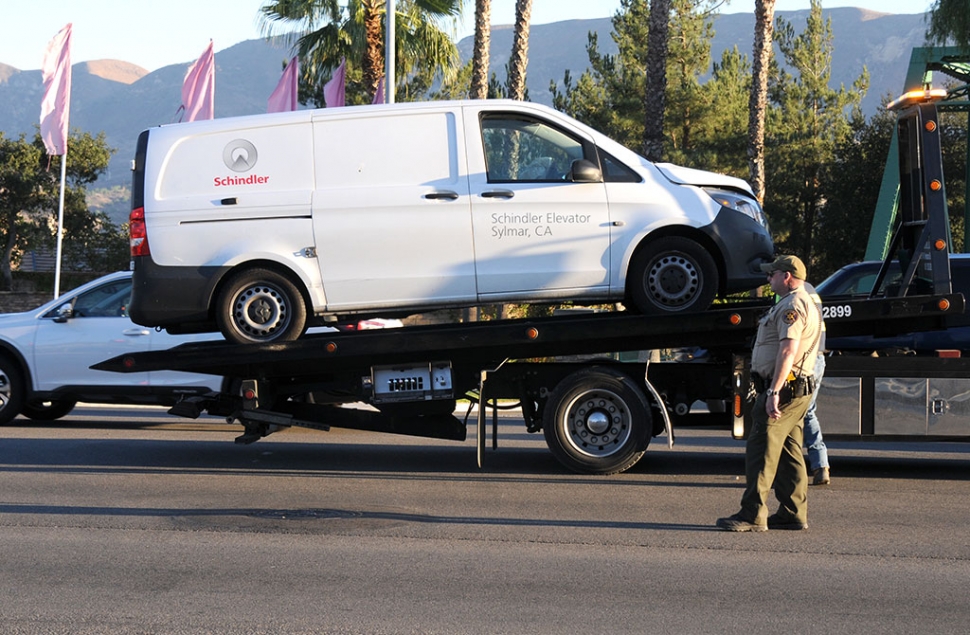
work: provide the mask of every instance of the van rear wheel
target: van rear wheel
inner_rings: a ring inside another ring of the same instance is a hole
[[[220,330],[227,341],[238,343],[257,343],[290,341],[298,339],[304,331],[307,313],[303,298],[296,285],[285,276],[269,269],[255,268],[238,272],[227,281],[218,299],[217,320]]]

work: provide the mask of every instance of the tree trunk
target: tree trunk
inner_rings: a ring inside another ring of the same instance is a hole
[[[364,23],[366,38],[366,50],[362,64],[363,82],[368,91],[368,104],[372,101],[384,74],[383,35],[381,16],[381,9],[386,6],[385,0],[363,0],[362,4],[365,12]],[[393,19],[392,15],[387,19]]]
[[[752,71],[753,77],[749,102],[748,154],[751,186],[758,201],[763,202],[766,188],[764,159],[765,151],[765,124],[767,105],[769,63],[772,55],[775,0],[755,0],[755,15],[756,19],[752,60]]]
[[[671,0],[651,0],[647,41],[647,51],[645,93],[644,97],[645,115],[643,145],[644,156],[651,161],[657,162],[663,160],[663,128],[667,79],[666,74],[668,47],[669,23],[671,7]]]
[[[476,22],[473,59],[471,88],[469,96],[473,99],[486,99],[488,95],[488,73],[490,58],[490,0],[476,0]]]
[[[0,275],[2,275],[2,282],[0,282],[0,290],[5,291],[12,291],[12,273],[11,262],[12,254],[16,245],[17,239],[16,214],[13,214],[8,223],[7,241],[4,247],[3,257],[0,260]]]
[[[526,69],[528,62],[528,45],[531,15],[532,0],[516,0],[516,20],[514,30],[513,46],[509,62],[508,83],[508,98],[518,100],[523,100],[525,96],[526,80]]]

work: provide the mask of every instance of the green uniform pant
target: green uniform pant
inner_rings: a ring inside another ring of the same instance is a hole
[[[778,514],[785,521],[807,522],[807,475],[803,455],[803,420],[810,403],[811,395],[796,398],[782,410],[782,416],[776,420],[769,419],[766,410],[766,395],[762,393],[757,396],[753,409],[753,425],[746,443],[746,488],[741,500],[741,517],[756,524],[766,524],[768,515],[768,498],[773,484],[776,497],[780,504]]]

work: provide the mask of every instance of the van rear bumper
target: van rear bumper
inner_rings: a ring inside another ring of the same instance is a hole
[[[765,284],[765,275],[759,267],[764,262],[774,261],[774,245],[768,230],[745,214],[723,206],[712,223],[699,229],[708,235],[717,245],[724,259],[725,278],[722,293],[727,294],[746,291]]]
[[[230,268],[226,267],[169,267],[157,265],[148,255],[133,258],[132,296],[128,314],[134,322],[144,326],[164,328],[173,333],[205,332],[218,330],[213,313],[209,310],[215,287]]]

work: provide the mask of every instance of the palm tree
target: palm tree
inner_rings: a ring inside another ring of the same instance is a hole
[[[666,71],[668,52],[669,21],[671,9],[671,0],[651,0],[647,41],[646,77],[644,101],[645,109],[645,121],[643,147],[644,156],[651,161],[659,161],[663,159],[663,129],[666,88]]]
[[[531,16],[532,0],[516,0],[516,19],[514,28],[513,45],[509,63],[507,86],[508,86],[507,96],[511,99],[521,100],[525,98],[526,80],[526,69],[528,62],[528,45]]]
[[[488,74],[490,51],[490,22],[491,0],[476,0],[475,23],[476,21],[473,58],[472,63],[472,76],[471,87],[469,96],[473,99],[486,99],[488,91]]]
[[[765,193],[765,174],[764,157],[765,123],[767,107],[769,65],[772,52],[775,0],[755,0],[755,15],[756,19],[752,61],[752,70],[753,78],[749,102],[749,118],[748,149],[751,186],[758,201],[763,201]]]
[[[264,33],[269,37],[280,33],[293,42],[301,61],[301,101],[322,104],[322,88],[342,59],[347,58],[348,78],[357,77],[362,96],[357,101],[369,103],[375,94],[384,72],[384,35],[383,22],[386,10],[386,0],[269,0],[261,9]],[[395,30],[396,34],[395,52],[399,78],[421,73],[447,75],[457,69],[459,61],[458,51],[450,35],[438,26],[443,22],[456,19],[460,14],[464,0],[396,0]]]

